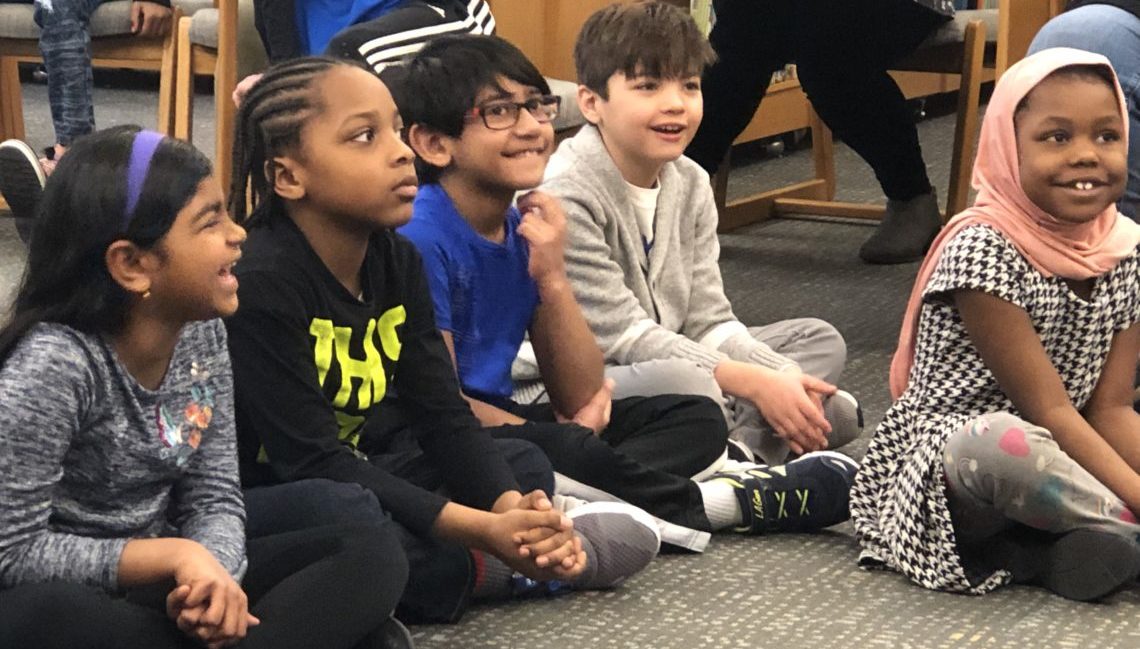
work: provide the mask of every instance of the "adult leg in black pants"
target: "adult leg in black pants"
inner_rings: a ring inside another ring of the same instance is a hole
[[[247,552],[250,566],[242,585],[249,597],[250,611],[262,624],[250,628],[241,647],[373,649],[384,647],[381,630],[402,591],[408,568],[397,538],[383,529],[372,525],[314,528],[251,540]],[[0,593],[0,646],[11,647],[117,649],[123,647],[146,647],[150,649],[184,649],[201,646],[180,632],[164,612],[164,588],[147,588],[147,597],[119,597],[86,585],[54,582],[18,586]]]
[[[772,74],[791,61],[791,9],[789,2],[764,0],[714,0],[713,5],[718,19],[710,35],[710,43],[717,54],[717,59],[704,73],[702,84],[705,118],[685,153],[711,174],[716,172],[734,140],[752,119],[768,88]]]
[[[861,258],[872,263],[897,263],[921,258],[941,224],[937,203],[927,178],[914,123],[902,93],[886,72],[890,63],[913,49],[946,17],[911,0],[871,0],[855,3],[844,0],[804,0],[800,2],[756,2],[741,0],[714,0],[718,20],[710,39],[719,59],[704,75],[705,120],[687,153],[711,172],[754,113],[764,90],[756,91],[757,83],[766,87],[772,71],[790,60],[796,63],[801,84],[817,112],[839,138],[843,139],[872,166],[888,199],[887,214],[874,235],[860,249]]]
[[[860,257],[871,263],[898,263],[920,259],[941,226],[941,216],[927,173],[912,113],[901,90],[886,71],[891,63],[912,51],[945,17],[908,0],[870,0],[856,4],[843,0],[812,0],[796,4],[795,55],[800,82],[818,114],[840,139],[847,143],[872,167],[888,201],[886,214],[872,237],[860,248]]]
[[[706,397],[665,395],[653,397],[634,397],[613,401],[610,422],[600,436],[579,425],[556,423],[551,404],[511,405],[512,413],[529,420],[527,424],[488,429],[497,439],[514,438],[524,439],[538,445],[550,459],[554,469],[573,479],[605,491],[671,523],[703,531],[711,531],[699,487],[689,478],[708,467],[725,452],[727,430],[720,407]]]

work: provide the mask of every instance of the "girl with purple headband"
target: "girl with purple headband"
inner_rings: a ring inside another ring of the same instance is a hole
[[[406,560],[395,537],[377,527],[338,525],[246,539],[244,507],[238,478],[230,363],[221,319],[237,310],[237,280],[232,272],[246,232],[230,219],[208,161],[189,144],[130,126],[103,131],[77,141],[48,182],[33,235],[26,272],[8,323],[0,332],[0,647],[333,647],[388,647],[399,626],[388,618],[407,580]]]

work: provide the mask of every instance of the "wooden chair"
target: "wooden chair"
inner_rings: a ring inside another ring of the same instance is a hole
[[[172,131],[171,103],[173,96],[173,75],[175,58],[174,31],[160,38],[146,38],[132,35],[130,25],[130,0],[112,0],[99,6],[90,18],[92,57],[94,67],[152,70],[160,72],[159,100],[156,130],[167,134]],[[18,69],[18,63],[43,61],[38,47],[39,29],[34,20],[34,5],[0,3],[0,141],[11,138],[24,140],[25,134],[21,91]],[[175,25],[181,16],[181,8],[174,6]]]
[[[1023,55],[1032,37],[1054,11],[1058,0],[999,0],[998,9],[960,10],[955,18],[938,29],[910,56],[894,65],[892,70],[961,75],[949,186],[943,195],[945,206],[944,219],[967,207],[976,141],[981,83],[997,78],[1010,63]],[[725,201],[730,163],[727,158],[713,178],[722,231],[774,217],[795,214],[879,220],[884,212],[884,206],[834,201],[836,187],[833,143],[830,131],[812,109],[809,117],[813,140],[814,177],[796,184],[729,202]]]
[[[238,0],[214,0],[214,8],[200,10],[191,17],[184,17],[178,22],[174,104],[173,133],[176,138],[190,140],[192,136],[193,108],[193,75],[211,75],[214,79],[215,119],[216,138],[215,173],[227,195],[232,166],[232,153],[235,110],[231,97],[237,81]]]

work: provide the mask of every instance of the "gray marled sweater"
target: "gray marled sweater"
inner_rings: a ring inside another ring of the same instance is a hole
[[[567,272],[585,316],[609,363],[622,365],[663,358],[687,358],[710,372],[725,357],[778,369],[795,363],[753,338],[735,316],[724,292],[718,261],[717,215],[708,174],[686,157],[665,164],[658,177],[660,188],[654,222],[654,243],[647,255],[629,193],[596,128],[587,124],[577,135],[561,144],[551,160],[542,189],[559,198],[567,216]]]
[[[118,563],[125,544],[134,537],[179,536],[202,542],[231,574],[239,575],[244,565],[244,510],[238,479],[232,395],[232,378],[223,325],[216,320],[188,324],[183,330],[164,380],[156,392],[142,388],[129,374],[103,339],[57,324],[38,324],[21,340],[0,371],[0,589],[22,583],[58,580],[81,583],[112,590],[117,588]]]

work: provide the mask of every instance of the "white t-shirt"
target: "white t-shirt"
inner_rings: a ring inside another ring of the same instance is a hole
[[[632,203],[639,228],[644,244],[647,249],[651,246],[654,240],[654,220],[657,202],[660,191],[660,183],[655,183],[653,188],[644,188],[625,182]]]

